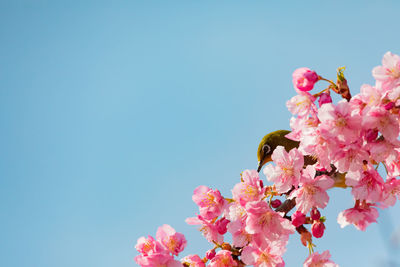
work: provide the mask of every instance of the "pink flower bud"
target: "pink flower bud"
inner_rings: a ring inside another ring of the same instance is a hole
[[[326,103],[332,103],[332,99],[329,93],[322,93],[319,98],[318,100],[319,106],[321,106]]]
[[[292,219],[292,223],[295,227],[299,227],[301,225],[305,223],[306,219],[306,218],[305,214],[301,213],[300,211],[296,211],[296,212],[292,214],[291,219]]]
[[[217,220],[215,223],[217,230],[219,234],[224,235],[227,231],[227,225],[230,221],[225,218],[220,218],[222,219]]]
[[[299,68],[294,71],[293,76],[293,81],[294,87],[301,91],[309,91],[313,89],[314,85],[318,80],[318,76],[316,72],[311,70],[307,68]]]
[[[283,203],[278,199],[274,199],[276,200],[271,201],[271,205],[273,208],[277,208]]]
[[[318,209],[314,208],[315,209],[312,209],[310,213],[311,215],[312,220],[318,221],[320,219],[321,215]]]
[[[395,105],[395,103],[394,102],[390,102],[385,105],[384,106],[385,109],[388,110],[392,109]]]
[[[206,258],[209,260],[213,259],[215,257],[216,253],[215,249],[211,249],[207,251],[206,254]]]
[[[367,142],[371,142],[375,141],[378,135],[378,130],[374,129],[370,129],[366,131],[365,135]]]
[[[313,236],[317,238],[321,238],[322,237],[324,233],[325,227],[324,223],[319,221],[315,221],[312,226],[311,228]]]

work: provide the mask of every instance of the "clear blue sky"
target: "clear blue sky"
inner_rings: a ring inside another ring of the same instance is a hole
[[[399,16],[400,6],[399,1],[302,1],[297,4],[292,1],[38,1],[0,1],[0,230],[0,265],[10,267],[123,267],[136,266],[132,259],[136,254],[134,246],[138,237],[155,233],[158,226],[167,223],[186,235],[189,241],[186,253],[203,253],[210,247],[193,226],[186,225],[184,220],[198,211],[191,199],[193,189],[201,184],[220,189],[228,197],[242,170],[257,167],[256,150],[261,136],[275,129],[288,129],[290,115],[284,104],[295,93],[291,83],[291,74],[295,68],[306,66],[329,78],[333,76],[337,67],[347,65],[346,75],[353,93],[358,92],[361,83],[372,83],[371,69],[378,64],[387,50],[400,54]],[[399,205],[385,213],[384,227],[370,226],[364,234],[349,226],[341,231],[336,221],[338,212],[353,205],[348,191],[333,190],[330,194],[332,199],[324,215],[328,217],[326,237],[316,242],[320,251],[330,248],[334,259],[342,266],[382,266],[388,256],[400,258],[386,248],[389,223],[399,228],[400,212]],[[288,266],[300,266],[307,254],[296,236],[291,239],[285,259]]]

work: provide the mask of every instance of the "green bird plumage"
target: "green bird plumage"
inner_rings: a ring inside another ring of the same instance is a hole
[[[286,151],[291,151],[290,150],[299,146],[299,142],[291,140],[285,137],[285,136],[291,132],[287,130],[278,130],[268,134],[264,136],[259,145],[257,153],[259,165],[257,171],[259,172],[264,164],[272,160],[271,156],[273,152],[277,146],[283,146]]]
[[[290,150],[299,146],[300,142],[294,141],[284,137],[291,132],[287,130],[278,130],[268,134],[264,136],[259,145],[257,153],[258,161],[259,162],[257,171],[260,172],[261,168],[268,162],[272,161],[271,156],[273,152],[277,146],[283,146],[288,153]],[[335,187],[341,187],[346,188],[345,179],[345,173],[334,172],[331,177],[335,182]],[[311,156],[304,156],[304,166],[316,164],[317,159]]]

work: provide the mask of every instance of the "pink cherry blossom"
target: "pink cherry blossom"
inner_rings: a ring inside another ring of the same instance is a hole
[[[217,217],[221,214],[226,203],[225,199],[221,195],[220,190],[213,190],[206,186],[198,186],[194,191],[192,198],[195,203],[199,206],[200,211],[200,215],[209,220],[213,219]]]
[[[385,90],[389,90],[400,83],[400,57],[397,55],[390,53],[392,52],[387,52],[383,57],[382,62],[382,66],[378,66],[373,69],[372,73],[374,77],[377,81],[381,83],[382,88]]]
[[[184,264],[188,265],[190,267],[205,267],[205,263],[203,261],[198,255],[192,254],[193,255],[189,255],[183,258],[182,257],[181,263]]]
[[[310,117],[292,117],[290,120],[290,126],[292,130],[290,133],[285,136],[287,138],[296,141],[301,141],[302,137],[303,136],[305,131],[311,131],[317,128],[319,123],[317,116],[312,116]]]
[[[399,157],[399,154],[395,147],[398,147],[397,142],[392,143],[385,139],[379,139],[368,143],[364,146],[365,150],[370,154],[370,162],[374,161],[377,162],[385,162],[388,168],[390,164],[393,160],[397,161]],[[398,174],[393,176],[396,176],[400,174],[400,173]]]
[[[326,168],[329,172],[331,169],[331,160],[330,155],[334,155],[338,150],[338,146],[336,141],[334,137],[325,137],[321,135],[320,129],[316,128],[312,128],[310,127],[303,131],[300,145],[299,150],[305,155],[310,155],[318,159],[318,162],[321,167]]]
[[[352,114],[350,104],[346,100],[342,100],[336,105],[329,103],[322,105],[318,111],[318,117],[321,122],[319,128],[326,139],[334,137],[341,142],[345,143],[349,143],[355,140],[360,136],[358,131],[361,127],[361,117],[357,114]]]
[[[178,261],[173,259],[175,258],[169,254],[164,254],[158,253],[156,254],[152,254],[147,256],[141,255],[136,256],[135,259],[136,263],[140,265],[142,267],[152,267],[156,266],[165,267],[183,267],[183,265]]]
[[[339,172],[344,173],[350,171],[356,171],[362,169],[363,165],[364,165],[364,161],[369,159],[369,155],[368,151],[366,151],[361,139],[350,144],[346,145],[340,147],[332,157],[332,161],[335,166]]]
[[[387,92],[387,98],[393,102],[390,103],[393,103],[398,106],[400,103],[400,85],[395,87],[392,90]]]
[[[148,236],[148,237],[149,238],[141,237],[137,240],[137,244],[135,246],[136,250],[140,253],[146,256],[150,254],[158,253],[162,253],[166,250],[165,249],[160,242],[156,241],[152,236]]]
[[[271,243],[270,246],[266,246],[265,248],[261,248],[253,244],[251,244],[243,249],[241,256],[241,259],[245,264],[250,265],[257,267],[282,267],[286,265],[281,257],[285,250],[284,247],[280,246],[275,243]]]
[[[302,67],[304,68],[299,68],[294,71],[293,74],[293,83],[294,87],[300,91],[309,91],[313,89],[314,85],[318,80],[318,74],[314,71],[313,71],[308,68]]]
[[[259,173],[255,170],[245,170],[242,174],[242,178],[243,182],[236,184],[232,191],[233,199],[239,202],[243,206],[245,206],[247,202],[260,200],[264,197],[265,189],[262,184],[262,182],[259,178]]]
[[[232,244],[237,247],[243,247],[252,240],[252,235],[246,232],[245,228],[247,216],[246,210],[240,205],[235,203],[229,207],[229,210],[225,216],[230,221],[227,226],[227,230],[231,233],[232,237]]]
[[[288,109],[292,114],[300,116],[307,116],[311,114],[316,114],[317,110],[317,108],[315,104],[314,103],[315,99],[312,95],[307,92],[303,92],[293,97],[288,101],[287,100],[286,105]]]
[[[199,230],[200,230],[206,239],[210,242],[216,242],[220,244],[222,243],[224,239],[223,235],[220,234],[216,225],[211,221],[207,220],[203,217],[200,215],[196,216],[198,217],[194,217],[188,218],[186,219],[186,223],[190,225],[199,225],[201,226]]]
[[[326,175],[322,175],[315,178],[316,171],[314,166],[309,165],[303,172],[300,182],[301,187],[293,191],[290,195],[290,199],[296,198],[296,208],[305,215],[314,207],[321,208],[325,208],[329,200],[329,196],[326,192],[326,190],[332,187],[334,183],[333,179],[332,179]]]
[[[266,202],[262,201],[256,202],[249,202],[246,206],[246,210],[248,215],[246,221],[246,225],[245,229],[248,233],[253,234],[260,234],[271,241],[279,239],[287,239],[290,234],[294,233],[294,227],[289,220],[285,219],[278,213],[272,210]]]
[[[216,254],[212,259],[209,264],[208,267],[231,267],[238,266],[237,262],[233,259],[230,251],[226,250],[221,250],[216,253]]]
[[[378,129],[387,140],[392,141],[396,141],[399,134],[399,124],[395,116],[383,107],[376,106],[366,109],[363,115],[362,124],[365,129],[374,129],[374,128]]]
[[[183,251],[186,246],[187,241],[186,240],[183,234],[177,232],[170,226],[166,224],[164,224],[164,225],[158,228],[156,235],[157,240],[171,253],[176,256],[181,252]]]
[[[327,250],[320,254],[317,252],[315,252],[308,257],[305,261],[303,267],[340,267],[332,261],[330,259],[331,256],[328,250]]]
[[[265,167],[263,171],[269,181],[275,182],[276,189],[279,193],[283,193],[289,191],[293,186],[298,187],[299,180],[304,163],[304,157],[295,147],[287,153],[283,146],[277,146],[273,153],[271,157],[274,162],[278,166],[273,166],[270,164]]]
[[[377,171],[372,166],[368,165],[367,169],[364,171],[348,172],[346,176],[346,185],[352,186],[352,193],[355,199],[361,200],[365,200],[368,202],[380,202],[382,198],[382,194],[384,182],[383,179]]]
[[[395,178],[391,178],[387,180],[384,186],[384,190],[383,203],[385,206],[393,206],[396,202],[397,198],[400,199],[400,180]]]
[[[369,204],[364,204],[366,205],[356,205],[356,207],[342,211],[338,216],[337,220],[341,227],[342,228],[350,224],[352,224],[359,230],[365,231],[366,227],[372,223],[377,221],[376,220],[376,219],[379,215],[378,211],[373,207]]]
[[[388,176],[391,177],[393,177],[400,176],[400,152],[397,150],[399,149],[393,149],[389,155],[385,158],[385,162]]]
[[[361,111],[366,107],[379,106],[382,98],[382,93],[375,87],[368,84],[363,84],[361,87],[360,92],[359,94],[354,96],[352,100],[350,102],[353,110],[358,110],[356,109],[358,108],[353,105],[355,99],[358,99],[364,104],[360,107],[363,107],[359,110]]]

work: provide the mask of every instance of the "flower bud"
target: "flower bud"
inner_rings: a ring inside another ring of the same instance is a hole
[[[317,238],[321,238],[322,237],[324,233],[325,227],[324,223],[319,221],[315,221],[312,226],[311,228],[313,236]]]
[[[278,199],[274,199],[276,200],[271,201],[271,205],[273,208],[277,208],[283,203]]]
[[[374,129],[370,129],[366,131],[365,135],[367,142],[371,142],[375,141],[378,135],[378,130]]]
[[[323,104],[328,103],[332,103],[332,99],[329,92],[327,93],[322,93],[319,98],[318,101],[320,108]]]
[[[308,68],[299,68],[294,71],[293,76],[293,81],[294,87],[300,91],[309,91],[313,89],[314,85],[318,80],[319,78],[316,72],[311,70]]]
[[[299,211],[297,211],[293,213],[291,217],[292,221],[292,224],[296,227],[297,227],[304,224],[306,220],[306,218],[305,214],[304,214]]]
[[[222,219],[217,220],[215,223],[217,230],[219,234],[224,235],[227,231],[227,225],[230,221],[225,218],[220,218]]]
[[[207,251],[206,254],[206,258],[209,260],[213,259],[215,257],[216,253],[215,249],[211,249]]]
[[[395,103],[394,102],[390,102],[385,105],[384,106],[385,109],[388,110],[392,109],[395,105]]]
[[[318,209],[314,208],[313,208],[310,213],[311,215],[312,220],[318,221],[320,219],[321,215]]]

